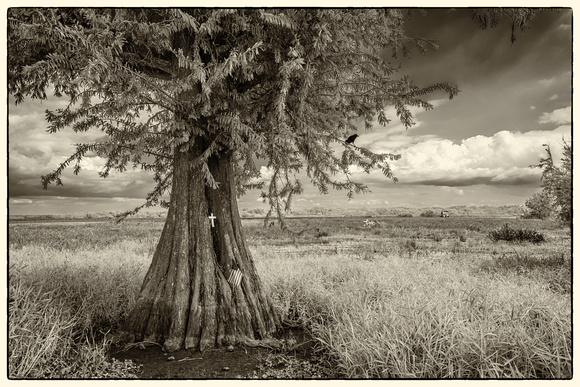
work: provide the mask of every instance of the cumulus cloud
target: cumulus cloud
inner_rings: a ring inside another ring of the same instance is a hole
[[[524,132],[500,131],[491,136],[479,135],[463,139],[459,142],[433,137],[416,137],[408,139],[408,144],[397,152],[403,156],[390,164],[400,183],[446,186],[450,193],[461,195],[462,190],[454,188],[479,184],[504,185],[526,185],[537,184],[540,171],[528,167],[532,164],[536,164],[545,151],[542,144],[549,143],[555,144],[561,142],[562,138],[569,138],[571,133],[570,126],[561,126],[551,131],[534,131]],[[380,171],[374,171],[365,180],[374,182],[385,181]],[[361,180],[366,178],[360,168],[352,168],[353,177]],[[554,158],[559,160],[557,147],[553,147]]]
[[[9,155],[8,165],[9,179],[9,197],[13,200],[19,200],[23,197],[30,198],[36,196],[93,197],[115,197],[144,198],[154,185],[149,172],[130,169],[124,173],[111,173],[108,179],[101,179],[98,174],[105,164],[105,158],[89,155],[81,161],[81,175],[73,176],[72,168],[67,168],[62,175],[64,187],[51,185],[47,191],[42,189],[40,177],[53,171],[77,149],[74,144],[92,142],[103,134],[94,128],[86,132],[73,133],[70,129],[51,134],[46,132],[47,125],[44,115],[44,110],[62,107],[63,101],[56,99],[50,99],[41,103],[37,101],[29,101],[17,106],[10,106],[8,119],[9,137],[8,149]]]
[[[562,125],[571,123],[571,116],[572,112],[571,110],[571,106],[555,110],[551,112],[545,112],[539,117],[539,122],[543,124],[548,123],[563,124]]]
[[[477,184],[510,185],[538,184],[539,171],[528,167],[532,164],[536,164],[544,152],[543,144],[559,144],[563,139],[569,139],[571,135],[571,106],[542,114],[539,123],[561,125],[552,130],[533,130],[525,132],[504,130],[491,135],[478,135],[462,139],[457,142],[432,135],[415,136],[410,132],[401,133],[384,140],[375,139],[372,145],[374,152],[393,152],[402,154],[401,160],[391,163],[392,168],[401,183],[407,183],[457,187]],[[554,160],[560,160],[560,146],[553,146]],[[371,179],[377,182],[384,177],[379,172],[372,172]],[[364,178],[358,168],[351,171],[360,178]]]
[[[101,171],[105,165],[106,164],[106,160],[105,159],[98,156],[94,156],[96,157],[86,157],[81,161],[80,165],[83,170],[94,171]]]
[[[270,168],[266,166],[261,166],[260,169],[260,176],[251,180],[251,183],[255,184],[264,182],[266,183],[270,182],[272,177],[274,173],[274,169]]]

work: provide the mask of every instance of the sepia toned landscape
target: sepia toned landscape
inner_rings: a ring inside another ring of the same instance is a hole
[[[342,6],[224,8],[219,4],[174,8],[145,2],[138,7],[35,7],[16,5],[5,9],[7,72],[7,274],[7,378],[11,381],[85,380],[274,380],[444,379],[463,380],[573,380],[573,234],[572,155],[573,7],[403,8]]]
[[[22,220],[10,222],[9,237],[11,306],[10,367],[13,377],[133,378],[568,378],[572,376],[571,307],[571,243],[569,230],[552,221],[479,217],[351,217],[339,218],[288,218],[289,227],[299,234],[286,233],[278,227],[264,227],[262,219],[243,219],[243,230],[261,278],[278,311],[285,319],[280,347],[245,348],[236,346],[231,353],[224,349],[199,353],[184,351],[177,354],[164,354],[156,344],[146,342],[129,348],[114,346],[107,340],[124,317],[137,296],[163,224],[162,219],[135,219],[118,225],[108,220]],[[545,237],[545,242],[492,240],[489,234],[507,226],[512,229],[534,231]]]

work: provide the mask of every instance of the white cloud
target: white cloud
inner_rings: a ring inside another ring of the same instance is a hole
[[[360,137],[357,140],[357,145],[366,147],[373,151],[384,148],[391,149],[396,149],[409,143],[410,135],[416,129],[421,128],[424,122],[419,118],[428,111],[420,107],[410,106],[409,109],[413,117],[415,123],[411,128],[406,128],[400,121],[396,114],[396,109],[393,107],[388,107],[385,112],[387,119],[391,120],[389,124],[384,127],[380,125],[377,121],[373,122],[373,130],[365,133],[363,122],[359,126],[359,133]],[[448,102],[450,99],[437,99],[437,100],[428,101],[436,108]]]
[[[558,94],[556,94],[552,95],[549,99],[551,101],[558,99],[559,95],[558,97]]]
[[[266,182],[266,183],[270,182],[272,177],[274,173],[274,169],[265,166],[261,166],[260,171],[260,177],[251,180],[251,183],[257,184],[256,183]]]
[[[11,204],[29,204],[33,203],[33,201],[29,199],[10,199],[9,202]]]
[[[572,112],[571,110],[571,106],[567,106],[569,107],[554,110],[553,112],[543,112],[538,121],[543,124],[546,123],[567,124],[571,124],[571,116]]]
[[[555,76],[551,78],[538,80],[537,83],[542,87],[548,87],[552,85],[557,82],[557,77]]]
[[[419,183],[454,187],[488,183],[495,184],[524,184],[534,182],[539,178],[539,170],[528,168],[532,164],[536,164],[544,152],[543,143],[559,144],[565,138],[570,138],[571,131],[570,126],[564,125],[550,131],[539,131],[519,132],[501,131],[491,136],[478,135],[464,139],[458,144],[447,139],[435,138],[415,138],[416,143],[410,144],[400,150],[402,158],[391,163],[391,167],[401,183]],[[384,181],[384,176],[378,171],[372,171],[370,177],[373,182]],[[359,168],[352,168],[353,176],[361,181],[365,178]],[[552,145],[554,159],[559,161],[559,146]],[[461,196],[461,190],[450,191]]]
[[[101,171],[106,163],[105,159],[98,156],[94,156],[96,157],[89,157],[83,158],[83,159],[80,164],[80,165],[83,170],[94,171]]]
[[[534,110],[537,108],[534,106],[530,106],[530,110]]]
[[[12,135],[18,131],[27,130],[32,130],[37,127],[46,126],[45,118],[45,114],[41,111],[37,111],[27,112],[23,111],[22,114],[17,114],[13,113],[8,115],[9,121],[9,133]]]
[[[125,197],[113,197],[108,200],[111,200],[117,202],[123,202],[134,201],[134,199]]]
[[[560,24],[558,27],[559,29],[567,31],[571,29],[571,25],[569,24]]]

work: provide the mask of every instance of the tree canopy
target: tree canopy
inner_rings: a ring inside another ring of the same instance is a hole
[[[70,101],[65,108],[45,112],[49,131],[54,132],[69,127],[76,131],[101,130],[94,142],[78,144],[74,153],[51,173],[42,177],[45,189],[50,183],[62,184],[61,173],[69,165],[79,174],[83,157],[97,155],[108,160],[99,175],[106,178],[112,170],[123,171],[131,167],[152,171],[155,185],[143,206],[159,204],[172,182],[171,156],[174,149],[186,150],[189,144],[202,140],[206,145],[203,154],[193,162],[201,164],[207,186],[217,186],[207,166],[209,156],[230,149],[236,152],[238,193],[242,194],[246,188],[264,186],[247,184],[260,173],[256,161],[262,159],[273,172],[270,183],[262,194],[274,213],[281,214],[291,203],[293,195],[302,191],[302,183],[295,175],[302,169],[323,194],[331,188],[347,190],[349,196],[366,190],[365,186],[349,179],[349,166],[358,165],[366,171],[379,167],[387,178],[395,179],[388,162],[399,157],[394,154],[378,154],[348,143],[340,156],[331,147],[356,129],[357,120],[363,120],[369,129],[376,118],[380,125],[387,125],[386,108],[394,107],[401,122],[408,127],[414,124],[410,107],[432,108],[425,95],[441,89],[451,98],[459,92],[456,86],[446,83],[417,87],[409,77],[397,75],[398,63],[389,59],[408,54],[411,46],[420,50],[437,49],[436,42],[405,36],[403,28],[406,12],[398,9],[201,9],[11,8],[8,13],[9,45],[9,91],[20,104],[26,96],[43,99],[50,93]]]

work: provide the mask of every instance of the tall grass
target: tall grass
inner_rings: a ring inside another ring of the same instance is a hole
[[[35,379],[68,378],[86,379],[93,378],[134,378],[135,365],[129,362],[124,363],[106,358],[108,347],[105,341],[80,340],[79,331],[82,315],[68,306],[65,300],[57,296],[52,292],[42,292],[15,279],[10,285],[10,294],[8,344],[8,365],[9,377],[15,379]]]
[[[9,376],[13,378],[53,378],[130,377],[134,365],[107,360],[107,342],[103,339],[123,318],[129,306],[133,303],[146,268],[146,260],[141,259],[132,252],[136,246],[128,241],[98,251],[81,249],[71,254],[40,246],[25,246],[10,253],[9,306]]]
[[[480,220],[478,228],[468,227],[475,220],[447,220],[440,228],[424,219],[419,225],[414,218],[394,218],[393,224],[371,230],[351,220],[304,225],[328,233],[322,237],[304,234],[298,244],[276,228],[245,227],[255,262],[267,289],[285,320],[302,324],[310,330],[341,378],[569,378],[571,374],[571,324],[570,239],[559,230],[550,228],[547,243],[536,245],[490,244],[485,233],[495,226],[490,220]],[[133,304],[150,260],[160,224],[143,222],[115,228],[112,239],[110,225],[42,226],[19,224],[12,227],[9,236],[9,377],[17,378],[130,378],[136,367],[130,363],[118,363],[107,358],[108,342],[104,338],[117,327]],[[464,242],[457,241],[457,235],[470,235]],[[61,243],[73,236],[76,242]]]
[[[569,298],[546,291],[543,284],[510,276],[496,277],[474,272],[471,267],[452,260],[441,260],[435,265],[426,260],[411,260],[395,256],[377,258],[371,262],[347,256],[304,256],[292,261],[285,258],[285,253],[274,254],[257,247],[254,255],[260,256],[260,270],[284,314],[301,321],[312,329],[318,339],[327,348],[345,378],[565,378],[571,377],[571,323]]]

